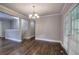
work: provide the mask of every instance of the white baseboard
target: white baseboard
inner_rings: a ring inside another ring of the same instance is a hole
[[[35,36],[33,35],[31,36],[25,37],[25,39],[29,39]]]
[[[6,39],[11,40],[17,42],[22,42],[22,40],[18,40],[13,38],[6,37]]]
[[[57,42],[61,43],[61,41],[57,40],[48,39],[44,38],[40,38],[36,37],[35,40],[39,40],[51,42]]]
[[[68,53],[64,47],[63,43],[61,42],[60,41],[61,46],[65,49],[66,53],[68,54]]]
[[[5,36],[0,36],[0,37],[4,37]]]
[[[63,43],[61,41],[60,43],[64,49]]]

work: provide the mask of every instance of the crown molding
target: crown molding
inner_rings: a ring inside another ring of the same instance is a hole
[[[68,9],[66,13],[64,13],[64,10],[66,6],[69,6],[67,5],[69,4],[65,3],[61,11],[62,16],[63,15],[67,15],[78,3],[72,3],[72,4],[69,9]]]
[[[0,5],[0,9],[1,7],[0,11],[2,11],[2,12],[10,14],[10,15],[22,18],[26,18],[26,16],[18,12],[7,7],[3,5]]]
[[[61,13],[56,13],[54,14],[47,15],[41,16],[40,17],[40,18],[45,17],[51,16],[62,15]]]

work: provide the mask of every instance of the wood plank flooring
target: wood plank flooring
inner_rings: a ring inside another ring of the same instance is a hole
[[[11,41],[6,39],[1,39],[0,37],[0,55],[66,55],[67,54],[60,44],[61,43],[53,43],[55,42],[49,43],[51,42],[38,41],[33,38],[28,40],[23,40],[23,42],[19,43]]]

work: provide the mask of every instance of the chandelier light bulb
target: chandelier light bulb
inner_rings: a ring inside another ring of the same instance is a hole
[[[39,18],[39,16],[36,17]]]
[[[37,14],[33,14],[37,17],[39,15]]]
[[[32,14],[29,14],[29,18],[33,17],[32,16]]]
[[[37,17],[33,16],[32,15],[31,19],[35,19]]]
[[[37,14],[35,14],[36,18],[39,18],[39,15]]]
[[[39,17],[40,16],[36,13],[35,12],[34,8],[36,7],[34,5],[33,7],[33,13],[31,14],[29,14],[29,18],[32,19],[38,19]]]

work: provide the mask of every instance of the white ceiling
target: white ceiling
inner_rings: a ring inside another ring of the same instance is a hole
[[[35,4],[29,3],[1,3],[1,5],[2,5],[13,10],[18,12],[26,16],[31,13],[32,13],[33,9],[32,8],[33,5],[37,6],[35,8],[35,10],[40,16],[50,15],[53,14],[60,13],[64,5],[64,3],[39,3]]]

